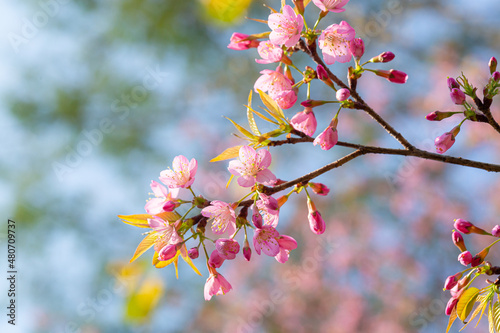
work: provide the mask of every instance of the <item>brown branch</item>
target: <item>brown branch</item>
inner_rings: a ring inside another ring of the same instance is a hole
[[[486,117],[488,121],[489,124],[499,133],[500,133],[500,126],[496,120],[494,118],[490,110],[491,100],[491,99],[486,100],[485,98],[485,104],[481,103],[479,106],[476,101],[475,101],[478,108]]]

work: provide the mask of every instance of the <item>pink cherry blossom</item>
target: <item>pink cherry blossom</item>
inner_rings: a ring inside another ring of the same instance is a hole
[[[279,252],[275,257],[276,260],[281,263],[285,263],[288,260],[290,251],[297,248],[297,243],[295,239],[289,236],[285,235],[281,235],[277,240],[278,242],[280,251]]]
[[[218,268],[222,265],[225,260],[225,259],[221,257],[220,253],[216,250],[213,250],[211,254],[208,263],[209,266],[214,268]]]
[[[232,290],[231,284],[219,273],[214,270],[214,274],[212,272],[206,282],[204,289],[204,297],[207,301],[211,299],[213,295],[222,295]]]
[[[278,202],[275,198],[271,196],[267,196],[266,194],[260,193],[260,199],[256,203],[257,208],[258,208],[263,219],[263,225],[268,225],[274,227],[278,226],[279,214],[279,207]]]
[[[272,31],[269,36],[271,42],[279,46],[284,45],[287,47],[292,47],[299,41],[301,32],[303,28],[304,24],[303,18],[300,14],[296,14],[292,7],[286,4],[283,8],[283,13],[273,13],[268,16],[268,24]]]
[[[284,109],[288,109],[290,108],[296,103],[297,99],[297,94],[294,88],[290,90],[284,90],[275,94],[270,96],[279,106],[280,108]]]
[[[453,103],[460,105],[464,103],[466,98],[465,93],[461,90],[457,88],[452,88],[450,93],[450,97]]]
[[[270,226],[264,226],[260,229],[256,229],[254,234],[253,241],[255,250],[260,256],[261,250],[265,254],[273,257],[279,254],[280,248],[277,238],[280,236],[278,232],[274,227]]]
[[[179,189],[173,189],[169,192],[164,186],[159,183],[155,181],[151,181],[151,188],[156,198],[149,199],[145,206],[146,213],[154,215],[164,212],[170,212],[174,210],[178,205],[176,201],[171,199],[177,198]]]
[[[450,316],[453,311],[453,309],[457,306],[458,300],[458,298],[456,298],[452,297],[448,302],[445,309],[445,314],[449,316]]]
[[[462,265],[467,266],[472,262],[472,256],[470,252],[468,251],[464,251],[458,256],[458,260]]]
[[[175,256],[177,252],[180,248],[179,244],[170,244],[165,246],[159,251],[158,256],[158,260],[163,261],[167,261],[171,259]]]
[[[304,111],[299,112],[292,118],[290,122],[293,128],[309,136],[312,136],[316,130],[317,126],[317,122],[312,108],[308,108],[306,107]]]
[[[260,72],[262,74],[257,80],[254,85],[254,89],[256,93],[260,90],[268,93],[270,97],[274,99],[274,96],[278,95],[284,91],[288,91],[292,90],[292,81],[285,76],[282,72],[281,67],[278,67],[276,71],[266,69]]]
[[[355,39],[355,31],[347,22],[343,21],[339,24],[333,24],[324,29],[318,39],[319,47],[322,51],[324,62],[329,65],[337,62],[345,63],[351,60],[352,55],[350,47],[350,43]]]
[[[343,12],[346,10],[345,9],[341,7],[345,6],[349,1],[350,0],[313,0],[313,3],[323,11],[328,11],[338,13]]]
[[[445,282],[444,288],[445,290],[449,290],[456,286],[457,285],[460,278],[461,278],[462,274],[461,272],[460,272],[456,274],[448,277]]]
[[[236,227],[236,218],[235,213],[233,207],[229,204],[222,201],[215,200],[210,203],[210,206],[203,208],[201,212],[202,215],[211,219],[212,219],[212,231],[216,234],[223,234],[226,230],[231,234],[235,233]]]
[[[280,47],[274,44],[269,40],[265,41],[261,41],[258,46],[257,50],[259,54],[262,59],[256,59],[256,62],[260,64],[267,64],[271,63],[280,62],[283,56],[283,49]]]
[[[170,188],[187,188],[194,182],[197,169],[197,162],[194,158],[189,161],[184,155],[179,155],[174,158],[172,166],[173,171],[170,169],[162,171],[159,178],[162,182]]]
[[[193,260],[198,258],[199,256],[199,251],[197,247],[195,247],[191,248],[188,252],[188,254],[189,258],[193,259]]]
[[[245,187],[251,187],[257,182],[266,185],[272,185],[276,181],[276,177],[268,168],[272,160],[271,154],[265,149],[261,149],[257,152],[252,147],[246,146],[242,146],[239,151],[239,160],[230,161],[228,169],[234,176],[240,176],[237,181],[240,186]]]
[[[243,255],[246,261],[250,261],[252,252],[247,239],[245,239],[245,241],[243,249]]]
[[[498,225],[496,225],[496,226],[492,228],[491,234],[495,237],[500,237],[500,226]]]
[[[307,199],[308,213],[308,218],[311,231],[312,231],[316,234],[321,234],[325,232],[326,226],[320,212],[317,210],[315,205],[313,201],[309,198]]]
[[[355,58],[359,60],[363,55],[365,51],[364,41],[360,38],[355,38],[349,45],[351,53]]]
[[[330,190],[327,186],[321,183],[308,182],[309,186],[313,191],[315,193],[319,195],[325,196],[328,195],[328,194]]]
[[[338,141],[338,134],[337,129],[332,127],[333,126],[328,126],[322,133],[317,136],[313,142],[313,145],[320,145],[321,149],[326,150],[328,150],[335,146]]]
[[[336,93],[336,99],[339,101],[344,101],[350,97],[350,93],[349,89],[345,88],[340,88]]]
[[[219,253],[220,257],[226,260],[230,260],[235,258],[240,249],[240,246],[238,242],[233,239],[217,239],[215,245],[216,245],[216,249]]]
[[[250,36],[245,34],[234,32],[236,33],[233,33],[230,39],[230,43],[227,47],[230,49],[237,50],[246,50],[250,48],[257,47],[258,47],[260,41],[256,40],[245,40]]]

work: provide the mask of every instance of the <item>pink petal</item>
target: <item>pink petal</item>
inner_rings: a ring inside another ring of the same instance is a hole
[[[192,158],[189,164],[190,177],[193,178],[194,178],[197,170],[198,164],[196,159]]]
[[[297,243],[295,239],[291,237],[286,235],[282,235],[278,240],[278,242],[281,248],[283,248],[287,250],[292,250],[297,248]]]
[[[229,162],[228,171],[232,174],[236,176],[240,176],[245,170],[245,166],[238,160],[233,160]]]
[[[239,158],[243,165],[247,165],[249,163],[254,163],[256,156],[256,150],[249,146],[242,146],[239,150]]]
[[[186,169],[186,168],[189,164],[189,163],[188,159],[184,156],[182,155],[178,155],[180,156],[176,156],[173,161],[172,168],[174,171],[178,173],[181,172]]]
[[[278,242],[273,237],[262,244],[262,251],[267,255],[272,257],[276,256],[279,252],[280,250]]]
[[[163,209],[164,203],[165,205],[165,200],[158,198],[152,198],[146,203],[145,208],[146,212],[149,214],[158,214],[164,211]]]
[[[279,252],[275,257],[275,259],[280,263],[284,263],[288,260],[289,256],[289,252],[286,250],[282,248],[281,247]]]
[[[271,185],[273,181],[277,180],[276,179],[276,177],[268,168],[257,173],[256,178],[257,182],[262,183],[266,185]]]
[[[244,176],[239,177],[237,181],[238,184],[243,187],[250,187],[254,185],[255,183],[255,178],[252,176],[248,175],[244,175]]]
[[[258,168],[268,168],[270,165],[272,161],[272,157],[269,151],[265,149],[260,149],[257,153],[257,160],[259,161]]]

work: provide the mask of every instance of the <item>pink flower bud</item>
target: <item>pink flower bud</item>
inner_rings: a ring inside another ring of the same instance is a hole
[[[383,52],[383,53],[369,60],[369,62],[376,63],[384,63],[392,61],[395,57],[394,53],[390,52]]]
[[[497,59],[494,57],[492,57],[489,62],[488,67],[489,65],[490,74],[492,74],[496,71],[497,65]]]
[[[315,234],[321,234],[325,232],[326,226],[324,221],[319,211],[317,211],[314,203],[308,198],[307,202],[309,213],[308,212],[308,217],[310,228]]]
[[[500,227],[499,225],[495,225],[497,226],[493,227],[492,232],[491,232],[494,237],[500,237]]]
[[[330,79],[329,78],[328,74],[324,67],[322,65],[318,65],[316,71],[318,78],[323,81],[326,80]]]
[[[436,151],[441,154],[445,153],[446,151],[452,147],[455,142],[455,138],[453,134],[451,132],[447,132],[440,136],[435,139],[435,143]]]
[[[291,120],[290,122],[293,128],[298,131],[302,132],[308,136],[312,136],[316,130],[317,122],[313,110],[310,108],[305,108],[305,110],[297,113]]]
[[[262,215],[261,215],[257,206],[258,205],[253,205],[253,207],[252,222],[253,222],[255,227],[261,229],[263,225],[263,220]]]
[[[489,249],[488,247],[484,249],[472,258],[471,266],[474,267],[475,267],[481,264],[489,253]]]
[[[464,103],[465,101],[465,93],[461,90],[457,88],[453,88],[450,93],[450,97],[454,104],[460,105]]]
[[[446,315],[450,316],[453,311],[456,307],[459,299],[451,297],[446,306],[445,313]]]
[[[458,260],[462,265],[467,266],[470,264],[471,264],[473,258],[472,257],[471,253],[468,251],[464,251],[458,256]]]
[[[252,254],[251,248],[250,248],[248,240],[245,239],[245,241],[243,249],[243,255],[245,259],[245,260],[250,261],[251,257],[251,252]]]
[[[177,246],[179,244],[171,244],[163,247],[158,254],[158,260],[163,261],[167,261],[173,258],[176,254],[178,249]]]
[[[302,102],[300,104],[306,108],[313,108],[317,106],[323,105],[327,103],[327,101],[317,100],[310,100],[310,99]]]
[[[231,260],[235,258],[240,249],[240,246],[238,242],[233,239],[217,239],[215,243],[216,249],[218,251],[221,258],[227,260]]]
[[[456,229],[460,232],[465,234],[469,234],[471,232],[470,229],[473,225],[471,222],[461,219],[455,219],[454,222],[454,228]]]
[[[327,186],[321,183],[319,183],[309,182],[308,184],[310,188],[311,188],[313,192],[319,195],[325,196],[328,195],[328,194],[330,190]]]
[[[435,111],[430,113],[426,116],[426,118],[427,120],[432,121],[439,121],[445,119],[454,115],[456,113],[454,112],[449,112]]]
[[[225,259],[222,258],[217,250],[213,250],[211,254],[208,263],[208,265],[214,268],[219,268],[223,263]]]
[[[462,276],[462,273],[460,272],[448,277],[445,282],[444,289],[445,290],[449,290],[456,286],[457,285],[459,280]]]
[[[194,247],[189,250],[188,249],[188,254],[189,258],[193,259],[193,260],[198,258],[199,256],[199,251],[197,247]]]
[[[350,93],[349,89],[345,88],[340,88],[336,93],[336,99],[339,101],[344,101],[350,97]]]
[[[466,248],[463,237],[462,236],[459,232],[455,231],[452,234],[452,238],[453,242],[462,252],[466,251]]]
[[[227,47],[234,50],[246,50],[250,48],[255,48],[259,46],[260,42],[257,40],[246,40],[246,39],[251,36],[245,34],[234,32],[236,33],[233,33],[230,39],[230,43]]]
[[[492,73],[492,79],[496,82],[500,81],[500,72],[495,71],[495,72]]]
[[[389,70],[376,70],[374,73],[379,76],[386,78],[389,81],[393,83],[403,84],[407,82],[408,76],[406,73],[396,70],[393,69]]]
[[[460,87],[460,86],[454,78],[448,78],[447,80],[447,84],[450,90],[450,91],[455,88],[459,89]]]
[[[348,45],[350,46],[350,50],[352,54],[355,58],[359,60],[363,55],[365,51],[364,41],[360,38],[356,38]]]

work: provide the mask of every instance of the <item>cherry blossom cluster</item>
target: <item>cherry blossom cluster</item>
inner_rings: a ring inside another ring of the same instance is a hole
[[[465,323],[471,312],[472,314],[468,322],[470,322],[480,313],[482,314],[488,307],[490,323],[492,314],[500,310],[500,303],[493,300],[494,296],[498,294],[500,283],[500,266],[495,266],[490,262],[486,260],[491,247],[500,241],[500,225],[494,226],[490,232],[480,228],[468,221],[461,219],[454,220],[454,229],[452,232],[452,241],[460,251],[458,257],[458,261],[466,268],[447,278],[443,290],[449,290],[451,295],[445,310],[446,315],[450,316],[448,331],[457,317]],[[465,244],[462,234],[466,235],[475,234],[494,238],[490,245],[473,255],[471,253]],[[473,281],[481,275],[496,276],[496,280],[486,279],[487,285],[486,287],[479,289],[473,286]],[[473,313],[472,311],[475,303],[478,303]]]
[[[464,74],[456,78],[448,78],[447,83],[450,93],[450,98],[454,104],[463,106],[464,111],[435,111],[427,115],[426,119],[432,121],[439,121],[450,117],[456,114],[460,114],[464,117],[457,126],[435,139],[435,146],[438,153],[442,154],[452,147],[455,142],[455,138],[459,134],[461,127],[466,120],[489,123],[491,124],[492,121],[489,116],[489,107],[491,106],[493,97],[498,94],[498,89],[500,86],[500,72],[496,71],[497,61],[495,57],[492,57],[488,64],[491,76],[487,83],[482,90],[483,94],[483,101],[477,95],[477,88],[472,85]],[[473,104],[466,99],[468,95],[472,100]]]

